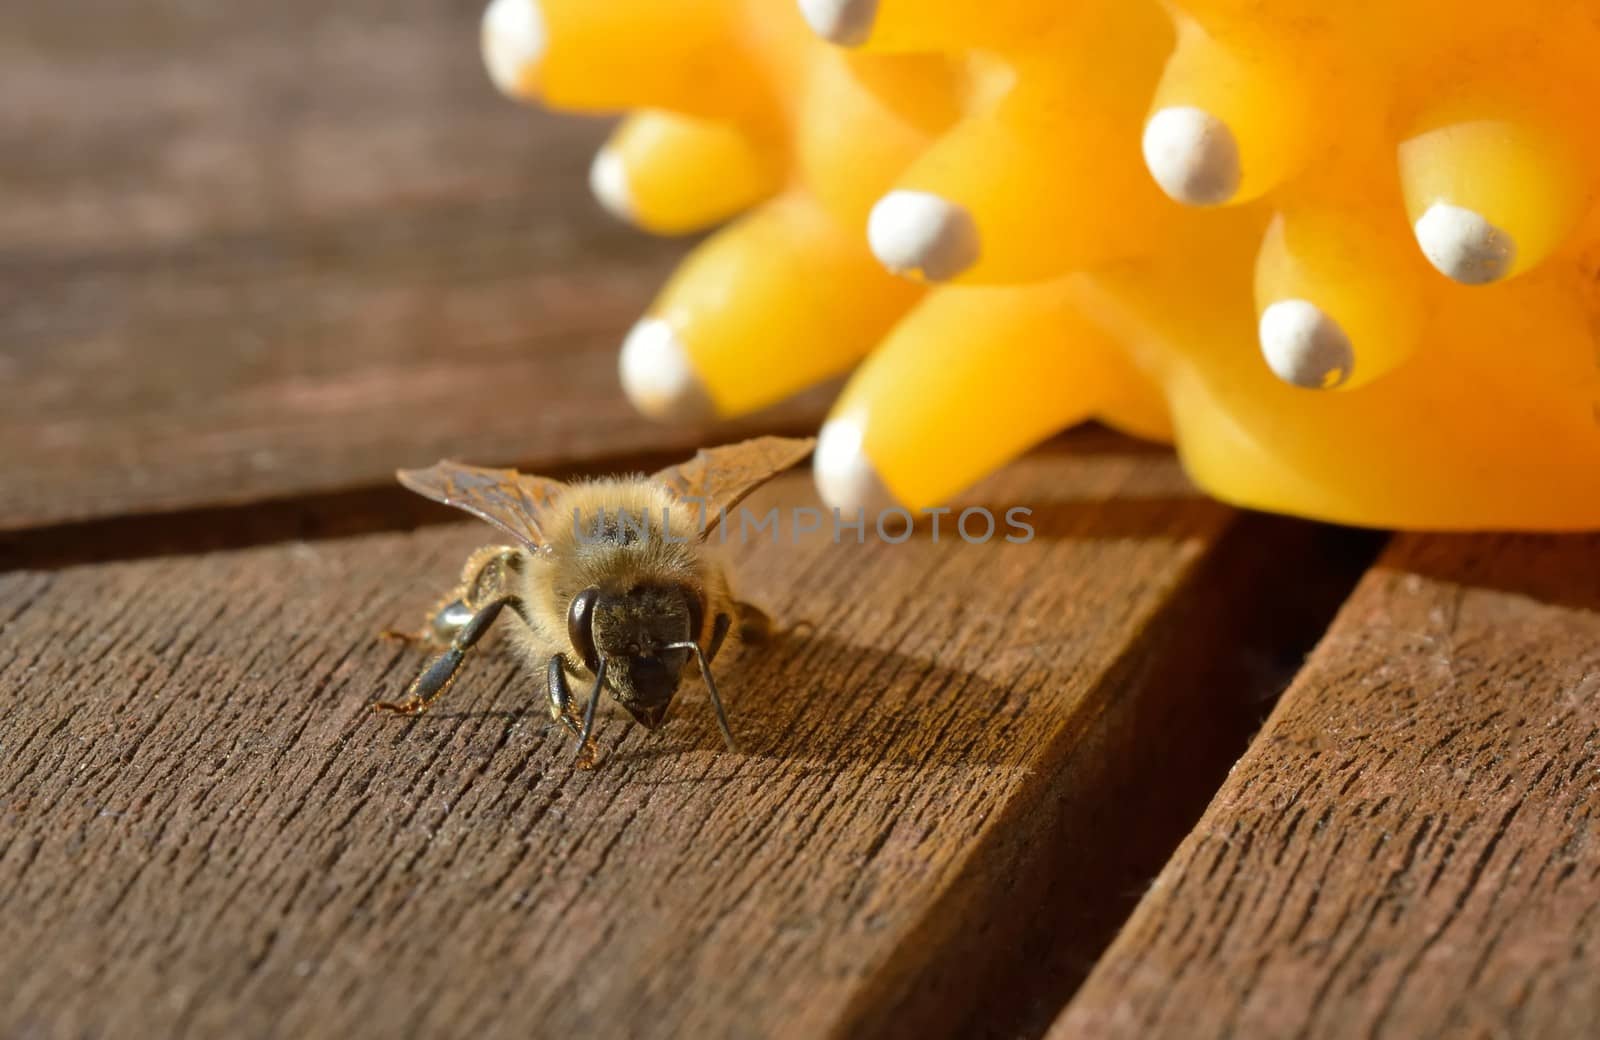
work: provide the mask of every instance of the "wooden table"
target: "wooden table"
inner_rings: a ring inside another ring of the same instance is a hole
[[[1600,538],[1392,537],[1239,513],[1198,496],[1167,452],[1089,430],[1056,441],[967,494],[967,503],[1032,506],[1038,537],[1028,545],[939,543],[746,545],[734,552],[742,589],[790,627],[768,650],[744,654],[723,680],[745,753],[726,754],[696,692],[656,736],[604,716],[599,770],[574,769],[569,739],[543,714],[537,677],[494,649],[480,655],[439,710],[415,721],[375,718],[366,704],[407,682],[422,659],[373,635],[424,610],[488,530],[398,490],[389,472],[446,454],[564,475],[650,467],[755,429],[808,430],[827,403],[823,392],[733,426],[658,428],[633,417],[615,389],[615,344],[683,249],[611,225],[583,195],[584,169],[604,127],[516,109],[493,95],[476,63],[476,0],[359,0],[230,8],[163,2],[136,16],[109,5],[31,5],[0,40],[9,94],[0,127],[0,729],[0,1036],[1488,1036],[1592,1036],[1600,1006]],[[760,508],[813,502],[805,474],[763,490]]]

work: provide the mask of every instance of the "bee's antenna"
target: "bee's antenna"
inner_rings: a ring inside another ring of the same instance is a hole
[[[707,687],[718,725],[729,751],[738,752],[738,747],[729,727],[728,720],[705,653],[698,643],[687,641],[667,645],[664,649],[691,649],[696,655]]]
[[[588,746],[595,719],[597,707],[602,689],[607,666],[609,660],[601,656],[596,673],[595,682],[585,710],[583,725],[578,745],[578,754],[580,759]]]

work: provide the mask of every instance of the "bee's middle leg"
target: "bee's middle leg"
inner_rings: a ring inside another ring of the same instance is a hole
[[[456,588],[429,613],[421,629],[416,631],[385,629],[379,633],[379,638],[385,641],[405,643],[422,643],[430,646],[443,647],[449,646],[455,637],[471,620],[474,615],[472,608],[462,597],[462,588]]]
[[[508,578],[521,570],[520,550],[506,546],[487,546],[472,553],[464,565],[459,583],[429,611],[419,631],[384,629],[379,634],[380,639],[410,644],[419,643],[437,647],[448,647],[476,613],[494,600],[514,591]]]
[[[397,702],[381,701],[373,705],[374,710],[404,715],[419,715],[450,687],[466,654],[486,633],[504,607],[509,606],[520,614],[524,613],[520,597],[504,596],[489,603],[474,614],[459,630],[444,653],[440,655],[412,682],[404,698]]]
[[[734,606],[740,643],[759,644],[766,642],[772,635],[774,628],[772,619],[760,608],[742,601],[735,601]]]

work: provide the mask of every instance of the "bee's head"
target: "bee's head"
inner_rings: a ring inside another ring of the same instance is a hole
[[[593,673],[603,657],[607,663],[606,680],[618,702],[641,724],[652,731],[661,725],[692,652],[688,648],[666,649],[697,638],[701,626],[700,598],[694,590],[682,585],[642,585],[617,593],[590,586],[572,599],[568,613],[569,638],[576,654]]]

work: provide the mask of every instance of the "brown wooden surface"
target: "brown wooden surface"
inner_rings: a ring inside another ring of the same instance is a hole
[[[496,650],[479,655],[440,712],[413,723],[370,717],[365,702],[405,683],[424,659],[370,639],[378,627],[415,621],[487,532],[394,487],[391,470],[446,455],[568,474],[654,467],[750,428],[808,429],[827,392],[733,429],[658,428],[633,417],[615,388],[615,346],[683,248],[615,226],[585,197],[585,169],[605,127],[512,106],[488,87],[475,52],[480,0],[210,5],[22,4],[0,33],[0,385],[0,972],[0,1035],[1037,1036],[1240,1036],[1592,1036],[1599,863],[1595,849],[1600,543],[1579,539],[1402,539],[1369,576],[1230,777],[1226,775],[1382,538],[1233,512],[1195,497],[1165,454],[1093,431],[1059,441],[971,494],[970,501],[1036,508],[1034,544],[827,545],[738,550],[745,591],[802,629],[724,673],[744,755],[726,755],[696,694],[655,738],[606,716],[601,770],[574,772],[568,740],[545,721],[537,676]],[[812,501],[798,473],[764,494],[766,504]]]
[[[1210,565],[1222,553],[1303,538],[1304,526],[1244,520],[1191,494],[1169,458],[1110,442],[1099,451],[1045,454],[982,487],[974,500],[1036,508],[1034,542],[970,547],[923,533],[905,545],[742,547],[736,553],[747,594],[805,628],[723,676],[744,755],[723,752],[700,695],[686,697],[673,724],[655,738],[609,714],[601,727],[602,767],[575,773],[570,739],[545,719],[536,674],[499,653],[481,654],[438,712],[413,723],[372,716],[366,702],[405,683],[424,658],[372,640],[379,627],[411,621],[451,580],[461,557],[489,533],[481,524],[0,577],[0,670],[11,686],[0,728],[0,791],[5,791],[0,972],[12,996],[0,1005],[0,1034],[389,1035],[409,1029],[463,1035],[812,1036],[836,1028],[882,1031],[945,1023],[984,1004],[987,961],[1002,969],[1047,912],[1092,920],[1150,869],[1185,825],[1183,783],[1201,797],[1227,759],[1183,752],[1181,737],[1228,737],[1226,692],[1169,678],[1206,673],[1236,635],[1213,630],[1235,616]],[[810,481],[795,474],[752,505],[811,503]]]
[[[1600,538],[1406,537],[1368,575],[1197,826],[1177,851],[1052,1036],[1585,1037],[1600,1023],[1600,618]]]
[[[0,47],[7,101],[0,109],[0,443],[0,530],[139,512],[174,510],[386,485],[396,465],[429,464],[447,451],[478,460],[573,465],[653,448],[684,451],[733,431],[659,427],[635,416],[616,391],[615,349],[683,248],[620,227],[586,197],[586,168],[605,126],[513,105],[490,87],[477,55],[478,2],[296,2],[248,6],[163,3],[127,11],[116,4],[25,4],[9,14]],[[815,396],[767,421],[790,425],[819,411]]]

